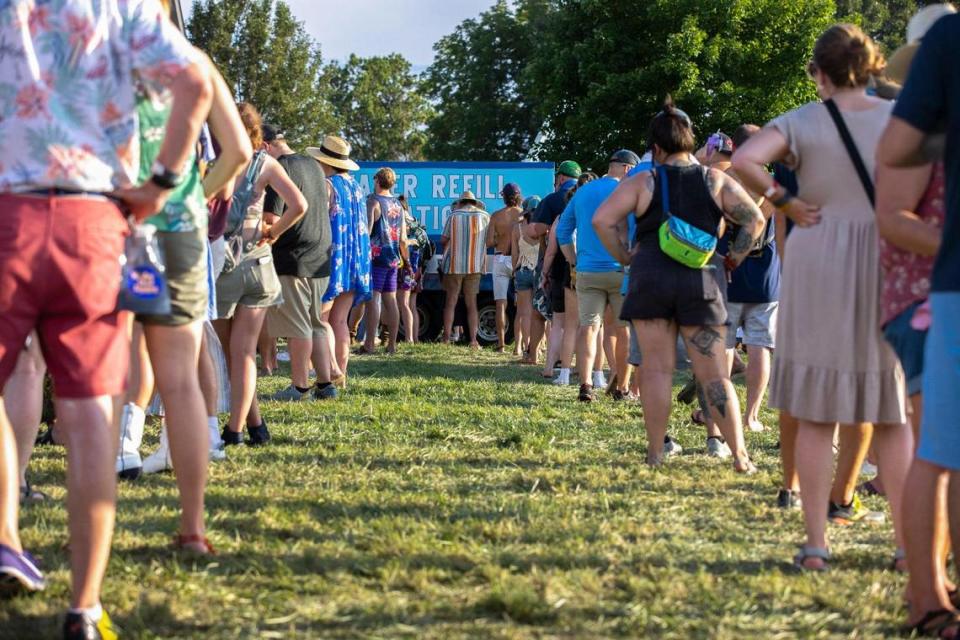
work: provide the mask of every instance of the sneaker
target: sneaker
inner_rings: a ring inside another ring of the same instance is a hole
[[[18,553],[8,546],[0,544],[0,595],[6,596],[16,594],[20,592],[35,592],[45,589],[45,579],[36,561],[30,553],[24,550]]]
[[[841,505],[830,502],[828,508],[828,518],[830,522],[840,525],[850,525],[863,519],[871,513],[863,506],[859,497],[855,494],[852,501],[846,505]]]
[[[708,456],[720,459],[726,459],[732,457],[732,452],[726,442],[720,437],[713,436],[707,438],[706,445]]]
[[[224,447],[224,443],[221,436],[217,418],[213,417],[208,419],[209,442],[209,459],[211,462],[216,461],[221,461],[226,459],[226,453]]]
[[[247,429],[249,438],[245,441],[247,445],[252,447],[261,446],[267,444],[272,438],[267,427],[266,422],[262,420],[260,425],[256,427],[248,427]]]
[[[337,399],[339,395],[337,388],[332,384],[330,384],[325,387],[319,387],[315,386],[313,392],[313,396],[315,400],[330,400]]]
[[[161,429],[159,446],[157,450],[146,458],[143,462],[143,473],[146,475],[170,471],[173,467],[170,452],[166,425],[164,423]]]
[[[683,448],[678,442],[668,435],[664,437],[664,442],[663,455],[666,456],[678,455],[683,452]]]
[[[564,386],[569,385],[570,379],[570,368],[560,368],[559,373],[552,383],[558,386]]]
[[[307,391],[301,392],[292,384],[286,388],[274,394],[270,398],[271,400],[281,402],[299,402],[311,399],[311,394]]]
[[[225,447],[230,446],[239,445],[243,443],[242,432],[235,432],[230,430],[228,426],[224,426],[221,434],[221,438]]]
[[[594,401],[594,395],[593,386],[585,383],[580,385],[579,392],[578,400],[581,402],[585,402],[589,403]]]
[[[142,462],[139,450],[142,443],[145,419],[144,410],[132,403],[127,403],[122,408],[120,424],[120,445],[116,461],[116,472],[121,479],[134,480],[141,476]]]
[[[605,376],[602,371],[594,371],[592,375],[592,381],[594,389],[604,389],[607,385],[607,381]]]
[[[795,491],[786,489],[780,489],[777,496],[777,504],[778,508],[791,510],[796,509],[800,509],[802,505],[801,499],[799,491]]]
[[[81,613],[68,612],[64,626],[64,640],[117,640],[118,635],[108,614],[104,610],[99,621],[92,620],[88,615]]]

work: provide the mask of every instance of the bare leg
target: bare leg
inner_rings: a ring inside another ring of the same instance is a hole
[[[181,501],[180,533],[185,536],[204,536],[204,499],[210,443],[204,401],[197,374],[203,323],[195,323],[176,327],[149,325],[144,327],[161,397],[164,403],[170,450]]]
[[[634,320],[633,324],[643,357],[641,368],[641,398],[648,441],[647,464],[658,465],[662,462],[664,441],[670,413],[673,375],[676,363],[676,341],[677,329],[675,324],[666,320]]]
[[[417,303],[418,293],[413,290],[410,294],[408,305],[411,314],[413,330],[412,331],[412,342],[419,343],[420,341],[419,335],[420,331],[420,321],[419,314],[417,310]]]
[[[461,288],[461,284],[456,278],[444,278],[443,282],[445,293],[445,300],[443,312],[443,331],[442,342],[449,343],[451,338],[456,307],[460,293]]]
[[[515,320],[515,355],[520,356],[526,351],[530,338],[530,326],[532,309],[531,306],[531,292],[527,290],[517,292],[517,306]]]
[[[530,364],[537,364],[539,348],[544,336],[545,328],[545,319],[540,313],[534,310],[531,314],[530,321],[530,336],[527,349],[527,355],[523,362]]]
[[[798,429],[798,420],[785,411],[781,411],[779,417],[780,443],[780,454],[783,473],[783,488],[792,491],[799,491],[799,481],[796,468],[796,449]]]
[[[564,326],[565,328],[567,314],[555,312],[550,323],[550,331],[547,342],[547,352],[543,372],[543,377],[552,377],[554,370],[554,366],[559,357],[565,333]]]
[[[831,491],[830,500],[835,503],[841,505],[849,504],[853,499],[854,494],[861,467],[869,450],[873,432],[873,426],[867,422],[859,424],[843,426],[839,432],[839,453],[837,459],[837,467],[833,485]]]
[[[346,375],[348,366],[351,342],[348,324],[348,318],[355,294],[351,291],[339,295],[333,302],[329,316],[333,332],[335,349],[334,353],[336,362],[341,374]]]
[[[143,332],[143,324],[134,321],[132,329],[131,348],[131,364],[129,372],[126,402],[135,404],[142,409],[146,409],[151,401],[155,387],[155,378]]]
[[[879,466],[883,468],[887,482],[886,495],[890,505],[897,547],[904,548],[903,497],[907,474],[911,463],[914,444],[911,430],[905,423],[894,425],[877,425],[873,431]],[[931,494],[930,501],[936,508],[936,494]]]
[[[909,471],[904,491],[906,495],[927,497],[932,499],[906,500],[903,505],[903,518],[908,567],[910,611],[909,624],[915,623],[927,613],[935,610],[952,608],[946,589],[946,564],[941,554],[943,546],[942,536],[946,529],[940,509],[943,502],[942,497],[947,494],[948,484],[952,483],[951,474],[942,468],[919,459],[914,459]]]
[[[581,384],[592,384],[592,375],[594,368],[597,354],[601,352],[597,348],[597,334],[599,327],[595,325],[587,325],[585,326],[580,326],[578,330],[577,360],[580,379]]]
[[[13,430],[16,442],[16,450],[18,454],[19,486],[26,486],[26,472],[33,450],[41,419],[43,398],[43,382],[46,368],[35,333],[31,339],[29,347],[20,354],[15,370],[7,382],[3,390],[4,397],[14,400],[6,404],[8,418]]]
[[[831,473],[833,469],[833,457],[832,453],[833,435],[836,428],[836,423],[818,423],[799,420],[796,444],[796,464],[801,492],[803,497],[802,503],[808,547],[827,548],[826,528],[827,514],[826,506],[829,499]],[[825,565],[820,558],[809,558],[804,562],[807,569],[816,569]]]
[[[242,432],[244,423],[249,424],[250,414],[259,413],[255,402],[257,374],[255,356],[255,351],[267,310],[262,308],[258,309],[238,306],[231,321],[229,340],[231,395],[231,413],[229,421],[229,429],[236,433]]]
[[[506,346],[505,338],[506,336],[506,316],[507,300],[495,300],[496,314],[496,327],[498,338],[497,350],[502,352]]]
[[[559,359],[561,363],[561,368],[570,369],[575,349],[577,345],[577,340],[579,327],[578,304],[578,299],[574,290],[567,288],[564,293],[565,297],[565,312],[563,316],[562,339],[559,354]]]
[[[480,347],[477,339],[477,335],[479,320],[478,316],[477,299],[476,294],[468,295],[464,293],[464,298],[467,314],[467,323],[469,332],[470,346],[476,348]]]
[[[288,350],[290,355],[291,375],[291,381],[294,386],[302,388],[306,388],[310,386],[309,375],[314,346],[314,341],[312,336],[307,338],[297,337],[287,337]]]
[[[57,429],[64,437],[67,449],[67,505],[69,516],[69,532],[72,585],[71,608],[91,608],[99,603],[102,582],[108,561],[115,518],[116,492],[116,475],[113,463],[116,457],[119,436],[113,408],[119,400],[108,396],[83,399],[56,399]]]
[[[258,350],[260,354],[262,368],[271,376],[277,368],[277,342],[276,338],[269,335],[269,331],[265,322],[260,331],[258,342]]]
[[[404,341],[408,343],[414,343],[416,336],[414,321],[414,314],[411,309],[411,295],[409,290],[405,290],[401,288],[397,293],[397,301],[404,333]]]
[[[748,361],[746,373],[747,399],[746,415],[744,421],[748,428],[754,431],[762,431],[764,426],[759,419],[759,413],[769,380],[771,363],[771,350],[764,347],[747,345]]]
[[[381,297],[381,316],[387,329],[388,340],[387,347],[387,354],[396,352],[397,339],[399,331],[400,317],[396,292],[384,292]]]
[[[349,328],[349,333],[351,340],[357,336],[360,324],[368,311],[368,306],[371,302],[367,302],[353,307],[348,311],[347,321]]]
[[[18,552],[22,552],[22,548],[18,528],[19,508],[18,449],[14,432],[8,419],[4,400],[0,397],[0,543],[12,548]]]
[[[369,353],[373,353],[376,349],[377,343],[377,338],[380,332],[380,320],[382,308],[381,305],[383,294],[378,291],[373,291],[371,300],[365,306],[366,310],[364,314],[365,330],[364,350]]]
[[[331,324],[330,317],[333,305],[332,301],[323,303],[322,312],[322,328],[320,333],[326,341],[323,349],[322,356],[326,363],[326,367],[314,361],[314,365],[317,369],[318,377],[318,382],[323,382],[335,380],[343,376],[343,373],[336,359],[336,348],[335,333]],[[319,377],[324,369],[328,372],[329,380],[324,380]]]
[[[203,396],[207,417],[214,417],[218,415],[219,393],[219,387],[216,372],[216,368],[205,331],[201,331],[201,346],[198,367],[198,376],[201,392]]]

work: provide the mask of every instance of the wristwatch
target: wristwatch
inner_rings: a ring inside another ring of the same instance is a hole
[[[150,181],[162,189],[167,190],[171,190],[177,187],[183,181],[183,175],[170,170],[158,161],[155,161],[151,168],[151,174]]]

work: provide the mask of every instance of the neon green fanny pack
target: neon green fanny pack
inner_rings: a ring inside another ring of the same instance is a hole
[[[692,269],[700,269],[707,265],[716,250],[718,240],[716,236],[686,222],[670,213],[667,174],[665,168],[661,165],[656,171],[661,180],[662,207],[664,219],[659,228],[659,246],[664,253],[674,260]]]

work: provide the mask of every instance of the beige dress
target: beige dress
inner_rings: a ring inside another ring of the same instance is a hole
[[[902,391],[905,378],[896,357],[880,330],[880,286],[879,241],[874,212],[826,107],[819,103],[810,103],[773,120],[769,125],[780,131],[789,142],[791,155],[786,164],[797,171],[800,198],[809,203],[821,205],[821,223],[807,228],[794,227],[786,242],[775,358],[771,383],[771,405],[806,421],[851,423],[903,423],[906,417]],[[885,104],[863,112],[841,112],[871,176],[874,172],[876,147],[893,106]]]

